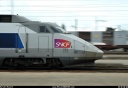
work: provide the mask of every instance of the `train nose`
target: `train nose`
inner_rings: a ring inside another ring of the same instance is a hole
[[[102,59],[103,57],[104,52],[102,50],[98,49],[96,55],[97,60],[98,59]]]

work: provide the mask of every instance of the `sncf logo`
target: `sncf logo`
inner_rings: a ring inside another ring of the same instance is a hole
[[[72,43],[66,40],[60,39],[55,39],[54,42],[54,47],[57,48],[70,48],[71,44]]]

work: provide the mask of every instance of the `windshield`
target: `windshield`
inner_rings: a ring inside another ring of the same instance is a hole
[[[67,31],[60,27],[57,27],[55,28],[63,32],[64,33],[69,33]]]
[[[49,28],[55,33],[68,33],[68,32],[55,23],[47,23],[49,24]]]
[[[50,27],[54,33],[63,33],[61,31],[57,29],[52,26],[50,26]]]

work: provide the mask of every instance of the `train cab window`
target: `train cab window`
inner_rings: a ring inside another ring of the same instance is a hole
[[[40,33],[50,33],[46,26],[40,26]]]
[[[50,28],[51,28],[54,33],[60,33],[60,31],[59,31],[55,28],[51,26]]]

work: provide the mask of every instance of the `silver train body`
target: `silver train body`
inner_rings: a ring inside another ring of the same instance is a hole
[[[0,15],[0,65],[11,66],[11,65],[16,66],[33,66],[37,65],[46,66],[67,66],[71,65],[80,64],[86,63],[93,62],[98,59],[101,59],[103,55],[103,51],[102,51],[96,47],[84,40],[67,32],[56,24],[55,23],[37,22],[30,21],[30,20],[24,17],[16,15]]]

